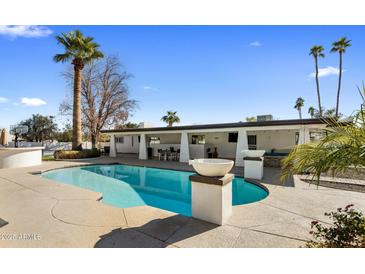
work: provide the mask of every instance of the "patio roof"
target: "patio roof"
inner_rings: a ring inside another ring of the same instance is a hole
[[[282,125],[299,125],[318,124],[322,124],[327,123],[322,119],[291,119],[289,120],[275,120],[255,122],[247,122],[225,123],[212,124],[190,125],[183,126],[163,127],[136,128],[130,128],[107,130],[101,130],[102,133],[127,132],[136,132],[159,131],[170,131],[183,130],[216,129],[229,128],[252,127],[279,126]]]

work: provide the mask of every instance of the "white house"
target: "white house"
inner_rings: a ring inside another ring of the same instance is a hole
[[[243,155],[242,150],[247,149],[259,149],[274,154],[287,153],[297,144],[305,143],[319,136],[322,131],[326,126],[325,122],[319,119],[267,120],[260,121],[259,118],[257,122],[247,122],[229,123],[166,127],[143,127],[101,131],[110,135],[110,156],[116,158],[117,154],[128,153],[138,154],[139,159],[148,159],[148,155],[147,151],[152,152],[152,156],[156,157],[159,149],[168,149],[173,148],[180,151],[179,162],[186,162],[190,159],[207,157],[208,151],[212,152],[216,150],[219,158],[234,159],[236,166],[243,166]]]

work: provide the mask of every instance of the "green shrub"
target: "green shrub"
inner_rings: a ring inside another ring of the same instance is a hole
[[[309,232],[314,236],[315,240],[307,241],[306,247],[314,247],[337,248],[346,248],[365,247],[365,218],[362,213],[362,212],[354,210],[352,203],[344,208],[338,208],[336,212],[325,213],[334,223],[330,226],[325,226],[314,220],[311,224],[312,230]]]
[[[99,157],[101,154],[100,150],[94,149],[84,149],[84,150],[77,151],[79,150],[58,150],[54,152],[54,158],[57,159],[77,159],[92,158]]]
[[[54,156],[52,155],[47,155],[42,157],[42,161],[51,161],[55,160]]]

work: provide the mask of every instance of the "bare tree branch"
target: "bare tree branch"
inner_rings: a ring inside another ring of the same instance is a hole
[[[91,135],[93,147],[95,147],[102,129],[108,128],[113,124],[123,124],[137,106],[137,101],[129,98],[129,90],[126,82],[130,79],[131,75],[124,71],[120,71],[121,66],[118,58],[114,56],[110,56],[101,61],[93,62],[85,66],[83,73],[81,97],[82,123],[85,130]],[[67,115],[72,113],[72,102],[68,96],[60,105],[60,112]],[[71,71],[66,71],[63,75],[72,87],[72,83],[73,75]]]

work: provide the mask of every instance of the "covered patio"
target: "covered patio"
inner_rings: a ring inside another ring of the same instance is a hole
[[[173,159],[185,163],[190,159],[203,158],[220,158],[231,159],[235,161],[235,165],[241,167],[244,165],[243,160],[244,155],[243,150],[265,150],[267,155],[286,155],[297,144],[304,144],[316,138],[316,137],[326,125],[321,120],[315,119],[305,119],[301,120],[275,120],[273,121],[237,123],[170,127],[142,128],[115,130],[107,130],[102,132],[110,134],[110,157],[115,157],[119,154],[136,154],[140,160],[154,159],[159,156],[161,150],[177,151],[179,156]]]

